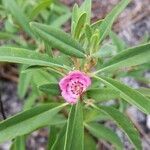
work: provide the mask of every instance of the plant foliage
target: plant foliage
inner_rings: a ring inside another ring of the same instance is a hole
[[[104,19],[91,23],[91,0],[85,0],[81,6],[75,4],[71,13],[67,7],[57,1],[49,0],[38,1],[34,0],[32,3],[28,1],[6,0],[2,0],[1,4],[5,24],[0,34],[0,39],[4,40],[6,44],[0,47],[0,63],[14,63],[18,64],[19,72],[18,95],[24,99],[23,111],[5,120],[0,122],[0,144],[11,139],[12,143],[11,149],[18,150],[24,150],[26,141],[29,134],[38,129],[44,127],[50,129],[48,144],[48,149],[55,150],[92,150],[96,149],[97,141],[105,140],[116,149],[121,150],[125,148],[119,136],[111,129],[104,124],[110,119],[125,133],[135,150],[142,150],[140,136],[134,125],[124,113],[128,105],[132,105],[136,107],[145,114],[150,114],[150,98],[149,89],[145,88],[139,89],[134,89],[126,85],[120,81],[120,77],[131,76],[144,82],[150,81],[142,78],[142,73],[149,68],[150,60],[150,42],[144,44],[127,48],[127,45],[111,30],[113,24],[117,17],[125,8],[130,2],[130,0],[121,0]],[[66,104],[62,98],[59,83],[60,79],[67,75],[70,71],[79,70],[86,73],[92,79],[92,84],[87,91],[85,91],[76,104],[72,105]],[[71,33],[66,33],[61,27],[71,16]],[[108,37],[112,38],[112,43],[102,42]],[[110,106],[106,106],[108,100],[113,100],[114,104]]]

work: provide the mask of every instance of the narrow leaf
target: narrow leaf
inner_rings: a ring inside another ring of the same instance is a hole
[[[87,95],[89,99],[90,98],[97,100],[95,101],[101,101],[115,99],[120,97],[120,92],[118,92],[115,90],[108,88],[100,88],[102,89],[98,88],[94,88],[96,89],[90,89],[87,91]]]
[[[18,87],[17,92],[19,96],[19,97],[23,98],[25,95],[28,89],[32,76],[32,72],[28,73],[30,72],[26,73],[21,73],[20,71],[19,78]]]
[[[142,94],[135,90],[121,83],[120,82],[107,77],[108,78],[104,77],[99,77],[95,76],[95,78],[96,78],[112,88],[117,91],[120,92],[120,96],[130,104],[133,105],[137,106],[140,110],[147,114],[150,114],[150,100],[142,95]]]
[[[150,97],[150,88],[140,88],[136,90],[138,91],[144,95],[145,96],[146,96]]]
[[[41,10],[45,9],[45,8],[50,6],[52,4],[53,0],[43,0],[39,2],[32,10],[31,15],[30,13],[30,18],[31,20],[35,18],[40,12]]]
[[[84,112],[84,123],[87,123],[97,121],[104,121],[110,119],[110,117],[102,111],[95,109],[87,108],[89,109],[85,109]]]
[[[78,102],[78,104],[72,106],[69,116],[67,124],[67,128],[66,132],[65,141],[64,150],[83,150],[83,145],[84,141],[83,138],[84,134],[83,121],[83,113],[82,106],[80,102]]]
[[[110,35],[111,38],[114,45],[116,45],[118,52],[124,50],[126,48],[126,44],[125,43],[121,38],[117,36],[117,34],[111,31],[109,35]]]
[[[34,31],[41,39],[45,40],[50,43],[53,48],[59,48],[57,49],[64,53],[69,55],[81,58],[84,58],[85,56],[83,52],[84,51],[80,44],[76,43],[78,42],[76,41],[68,34],[58,29],[53,28],[53,27],[37,23],[34,22],[30,23],[31,27]]]
[[[8,47],[0,47],[0,62],[5,62],[18,63],[30,65],[48,66],[53,67],[51,66],[59,67],[63,67],[55,62],[52,58],[48,57],[48,55],[39,53],[34,51],[29,50],[20,48]]]
[[[111,117],[113,121],[115,121],[118,126],[123,130],[128,137],[131,142],[134,146],[136,150],[142,150],[142,148],[140,138],[138,133],[136,129],[128,118],[117,110],[118,109],[114,109],[113,107],[100,106],[100,107],[96,109],[98,109],[105,112],[107,114]]]
[[[92,5],[91,7],[92,3],[92,0],[85,0],[81,6],[81,8],[80,8],[82,12],[86,12],[87,16],[86,19],[86,23],[89,24],[90,24],[91,14],[91,9]]]
[[[48,140],[47,149],[49,150],[53,147],[52,146],[56,140],[58,132],[58,128],[55,126],[50,126],[49,129],[49,133]]]
[[[19,9],[22,8],[17,4],[15,0],[4,0],[4,3],[7,9],[8,9],[18,22],[29,35],[32,36],[33,35],[30,29],[29,22],[28,18],[26,16],[22,10],[23,9]]]
[[[78,19],[79,11],[79,9],[78,4],[75,3],[74,7],[73,5],[72,16],[72,22],[75,22],[76,23]]]
[[[11,39],[15,36],[13,34],[6,32],[0,32],[0,39],[2,40],[6,40]]]
[[[24,104],[23,110],[27,110],[31,108],[35,102],[38,96],[38,94],[34,94],[36,93],[32,91],[31,93],[26,100]]]
[[[115,55],[116,55],[117,51],[116,46],[115,46],[111,44],[105,44],[102,46],[101,47],[97,52],[93,54],[94,57],[99,58],[103,58],[104,57],[109,58]]]
[[[90,134],[85,132],[84,137],[84,150],[96,150],[96,142],[94,138],[90,135],[88,135]]]
[[[55,119],[55,115],[67,104],[63,104],[59,106],[55,104],[54,106],[54,104],[48,105],[50,104],[46,104],[44,105],[38,106],[29,110],[25,111],[10,118],[0,123],[0,143],[1,143],[7,140],[10,140],[18,136],[20,136],[31,132],[41,127],[46,126],[51,124],[53,125],[61,122],[56,120]]]
[[[14,139],[16,140],[14,140],[12,145],[10,149],[11,150],[25,150],[25,146],[26,148],[25,143],[25,137],[24,136],[20,136],[16,138]]]
[[[45,93],[49,95],[49,94],[52,95],[56,95],[54,96],[58,95],[56,96],[60,95],[60,89],[58,83],[49,83],[51,84],[46,84],[39,86],[39,90],[40,90]]]
[[[119,14],[123,11],[125,7],[129,4],[130,0],[121,0],[121,2],[114,8],[113,9],[105,18],[101,24],[100,23],[99,29],[100,33],[99,31],[100,38],[99,42],[101,43],[102,41],[107,35],[110,30],[113,23]]]
[[[91,25],[92,30],[93,29],[97,29],[101,24],[104,20],[105,19],[100,19],[102,20],[99,20],[95,22],[92,24]]]
[[[65,139],[66,125],[67,124],[65,124],[59,133],[56,139],[51,148],[51,150],[64,150],[64,146],[63,148],[65,140]]]
[[[90,26],[88,25],[86,25],[85,28],[85,33],[88,40],[89,41],[90,41],[92,34],[92,30]]]
[[[75,33],[75,29],[78,18],[79,14],[79,9],[78,4],[75,3],[72,10],[72,16],[71,20],[72,18],[71,23],[71,32],[73,36]]]
[[[120,139],[119,138],[111,129],[107,128],[104,126],[100,124],[92,122],[93,123],[85,124],[85,127],[89,130],[91,134],[98,138],[103,139],[111,143],[115,146],[117,150],[121,150],[123,149],[123,145]]]
[[[82,15],[80,16],[76,26],[75,28],[75,32],[74,35],[75,39],[78,39],[79,38],[83,28],[84,28],[85,23],[87,14],[86,13],[82,13],[84,14],[80,14]]]
[[[135,47],[130,48],[119,53],[115,56],[110,59],[109,61],[104,64],[100,70],[96,71],[96,73],[101,72],[110,71],[118,69],[124,67],[129,67],[142,64],[145,63],[150,62],[150,43],[149,43]]]
[[[68,21],[71,16],[71,13],[67,13],[67,14],[62,15],[51,23],[51,27],[52,26],[56,28],[59,28]]]

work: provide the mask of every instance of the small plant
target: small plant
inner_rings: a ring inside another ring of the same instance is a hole
[[[133,145],[134,149],[142,150],[139,134],[133,124],[124,113],[125,109],[128,105],[133,105],[146,114],[150,114],[150,101],[145,92],[149,89],[140,89],[136,90],[129,87],[120,82],[119,78],[128,74],[134,71],[141,71],[148,66],[150,59],[150,42],[136,47],[127,48],[123,41],[120,40],[115,33],[111,31],[113,23],[117,17],[129,3],[131,0],[122,0],[103,20],[99,20],[91,24],[91,0],[85,0],[80,7],[76,4],[74,4],[71,21],[71,35],[57,28],[53,25],[48,25],[35,22],[30,22],[30,27],[27,21],[28,30],[30,36],[38,45],[36,51],[28,48],[7,46],[0,47],[0,62],[7,62],[23,64],[20,74],[19,91],[19,95],[23,98],[27,92],[29,97],[25,101],[24,107],[22,112],[12,117],[0,122],[0,143],[9,140],[13,140],[12,149],[25,149],[25,140],[28,134],[39,128],[46,127],[50,128],[49,139],[47,149],[54,150],[92,150],[96,149],[96,139],[102,139],[110,142],[115,149],[122,150],[124,147],[118,135],[103,124],[108,120],[113,120],[118,126],[127,136],[129,140]],[[104,44],[104,40],[107,36],[111,37],[113,44]],[[115,105],[106,107],[105,102],[114,99]],[[27,90],[30,85],[31,93]]]

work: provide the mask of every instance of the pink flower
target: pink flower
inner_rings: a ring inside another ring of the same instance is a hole
[[[84,92],[85,92],[87,88],[91,85],[91,81],[90,77],[85,74],[85,73],[78,71],[71,71],[73,72],[69,72],[69,74],[60,80],[59,85],[61,90],[61,94],[67,102],[73,104],[77,103],[78,100],[83,93]]]

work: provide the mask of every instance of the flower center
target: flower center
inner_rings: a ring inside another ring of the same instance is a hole
[[[73,83],[72,81],[71,88],[71,92],[76,95],[81,95],[83,91],[84,87],[82,83],[79,81],[74,81]]]

